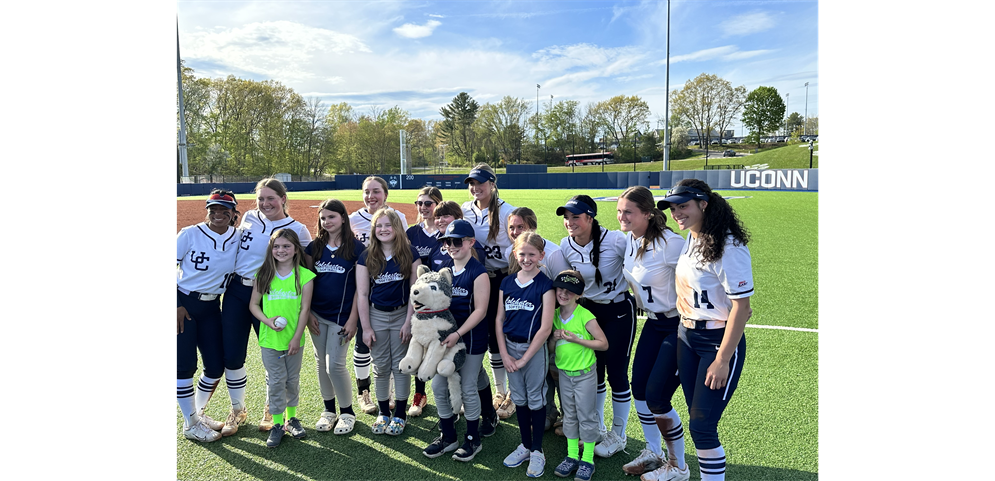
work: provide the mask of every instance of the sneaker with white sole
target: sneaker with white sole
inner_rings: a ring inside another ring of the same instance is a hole
[[[623,470],[626,474],[633,475],[640,475],[660,468],[666,461],[648,448],[644,448],[636,458],[623,466]]]
[[[622,450],[626,447],[627,439],[619,436],[614,431],[610,430],[604,435],[604,440],[595,446],[595,455],[600,457],[607,458]]]
[[[269,410],[268,402],[265,406],[263,418],[259,423],[258,426],[259,431],[269,431],[274,427],[272,415]],[[276,442],[279,444],[279,441]]]
[[[210,417],[202,410],[198,413],[201,420],[205,425],[211,429],[216,431],[220,431],[224,427],[225,423],[223,422],[217,421]]]
[[[207,425],[201,421],[188,428],[184,428],[183,433],[186,438],[202,442],[214,442],[222,437],[221,433],[212,429]]]
[[[530,452],[523,444],[519,444],[515,450],[505,458],[503,462],[504,466],[513,468],[517,467],[530,460]]]
[[[266,442],[266,446],[270,448],[274,448],[278,446],[281,442],[284,435],[284,429],[283,425],[279,424],[273,424],[271,428]]]
[[[544,473],[545,461],[545,457],[543,453],[539,451],[534,451],[530,453],[529,463],[526,476],[534,478],[541,477]]]
[[[318,421],[316,422],[315,429],[320,432],[324,432],[331,431],[336,422],[337,417],[335,413],[331,412],[325,411],[320,416]]]
[[[641,481],[688,481],[690,477],[690,471],[687,466],[682,470],[673,464],[668,463],[653,471],[645,473],[640,477]]]
[[[285,428],[286,432],[296,439],[302,439],[306,437],[306,432],[300,422],[296,417],[291,417],[287,422]]]
[[[424,455],[429,458],[436,458],[441,456],[446,453],[454,451],[458,448],[458,443],[455,439],[452,441],[446,441],[443,436],[440,435],[422,451]]]
[[[463,444],[456,451],[452,456],[453,460],[464,462],[468,462],[472,460],[478,452],[479,453],[482,449],[482,444],[479,440],[475,440],[468,436],[467,436]]]
[[[423,411],[423,409],[427,404],[427,395],[420,393],[415,393],[412,403],[408,410],[408,416],[417,417],[421,415]]]
[[[357,403],[360,410],[367,414],[376,414],[378,411],[378,407],[372,400],[372,395],[368,389],[365,389],[359,394]]]
[[[576,475],[573,481],[590,481],[595,471],[594,464],[583,461],[582,460],[579,464]]]
[[[221,430],[221,434],[226,437],[234,434],[238,431],[238,427],[246,422],[247,418],[247,409],[243,407],[243,408],[237,410],[233,409],[230,411],[223,428]]]

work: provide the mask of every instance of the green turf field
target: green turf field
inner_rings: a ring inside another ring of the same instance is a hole
[[[738,388],[720,423],[719,434],[727,454],[727,480],[818,480],[818,253],[818,193],[793,192],[721,191],[729,200],[750,231],[756,294],[750,299],[754,313],[746,330],[747,346],[744,371]],[[250,420],[236,435],[205,445],[182,437],[182,418],[176,409],[177,479],[506,479],[527,479],[524,466],[512,469],[502,466],[502,459],[520,443],[515,416],[501,422],[496,434],[483,440],[483,449],[470,464],[453,461],[447,456],[429,460],[420,452],[437,434],[435,406],[429,386],[429,404],[420,418],[410,418],[402,436],[373,435],[369,429],[374,417],[360,413],[354,432],[346,437],[314,431],[314,424],[322,410],[310,340],[301,374],[301,402],[297,413],[307,431],[306,440],[286,438],[276,450],[265,447],[266,434],[255,429],[265,403],[264,373],[254,336],[250,336],[247,399]],[[512,205],[531,207],[539,216],[539,234],[557,243],[566,233],[554,210],[577,192],[564,190],[506,190],[500,196]],[[637,455],[645,443],[634,407],[628,419],[628,448],[609,459],[595,458],[595,480],[624,479],[621,467]],[[566,440],[548,431],[544,441],[547,464],[543,478],[555,479],[552,471],[566,453]],[[684,423],[688,462],[694,479],[700,479],[693,443],[687,430],[687,409],[680,389],[673,401]],[[360,191],[289,193],[290,199],[322,199],[362,200]],[[208,415],[223,421],[229,409],[227,390],[222,381],[208,408]],[[618,229],[614,202],[598,202],[599,221],[608,229]],[[389,203],[413,203],[417,191],[390,191]],[[461,203],[469,198],[465,190],[443,190],[444,198]],[[593,197],[619,195],[621,190],[597,190],[584,192]],[[460,437],[465,431],[465,420],[456,425]],[[610,421],[610,396],[605,413]],[[804,329],[800,330],[775,329],[767,326]]]

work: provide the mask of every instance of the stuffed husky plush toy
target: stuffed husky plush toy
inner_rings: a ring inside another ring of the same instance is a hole
[[[399,363],[399,370],[405,374],[417,374],[418,380],[427,381],[438,374],[447,378],[451,404],[457,413],[462,405],[460,378],[458,371],[466,359],[466,346],[461,340],[452,348],[445,347],[441,341],[457,330],[457,324],[449,310],[452,294],[452,271],[447,267],[438,272],[434,272],[422,264],[417,270],[418,277],[412,285],[410,298],[415,310],[411,323],[411,337],[405,357]]]

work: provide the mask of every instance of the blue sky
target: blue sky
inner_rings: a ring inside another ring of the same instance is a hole
[[[586,2],[389,2],[325,1],[293,2],[179,2],[177,6],[181,53],[187,65],[204,77],[236,76],[258,80],[275,79],[306,97],[316,96],[327,103],[348,102],[359,113],[399,105],[417,118],[439,119],[439,108],[464,90],[482,104],[510,95],[535,102],[537,91],[541,103],[568,99],[587,104],[622,94],[639,96],[651,105],[651,126],[664,117],[665,103],[667,2],[590,1]],[[805,115],[805,82],[809,82],[808,115],[819,114],[818,49],[818,1],[684,1],[671,3],[670,89],[675,90],[701,73],[711,73],[750,90],[762,85],[775,87],[783,95],[788,93],[789,111]]]

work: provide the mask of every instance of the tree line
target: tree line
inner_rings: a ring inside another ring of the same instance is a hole
[[[617,163],[637,158],[652,160],[662,158],[660,131],[649,128],[650,108],[640,97],[620,95],[581,106],[577,100],[551,100],[539,104],[507,95],[498,102],[481,105],[464,91],[439,110],[443,120],[418,120],[399,106],[356,112],[347,102],[329,105],[316,98],[306,98],[274,80],[256,81],[232,77],[210,79],[195,76],[193,69],[181,67],[189,175],[264,176],[284,171],[294,176],[317,177],[339,173],[400,173],[400,131],[405,130],[407,154],[411,167],[432,167],[443,161],[450,166],[465,168],[484,161],[494,167],[515,163],[562,164],[566,155],[594,152],[603,149],[614,151]],[[747,93],[745,87],[732,87],[718,76],[703,74],[672,94],[671,159],[689,155],[687,130],[696,129],[706,141],[714,127],[721,131],[745,109],[742,119],[747,128],[766,134],[781,126],[770,123],[775,116],[783,123],[783,101],[779,109],[766,86]]]

